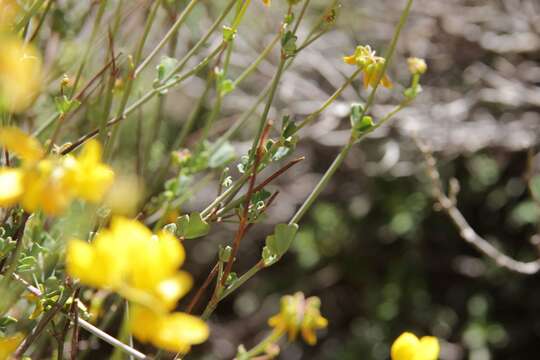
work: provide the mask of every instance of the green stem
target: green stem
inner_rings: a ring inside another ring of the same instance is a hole
[[[78,68],[72,89],[71,91],[70,98],[73,98],[77,88],[82,75],[82,73],[87,62],[90,54],[91,48],[95,41],[97,35],[100,28],[100,24],[104,14],[107,2],[107,0],[101,0],[101,3],[98,12],[94,21],[93,28],[90,38]]]
[[[163,81],[163,83],[167,83],[177,73],[181,71],[188,62],[193,55],[204,45],[213,33],[219,26],[223,22],[225,18],[232,9],[234,5],[237,0],[230,0],[227,4],[225,8],[222,12],[220,16],[210,27],[203,37],[194,45],[179,63]]]
[[[327,170],[319,182],[302,205],[289,222],[289,224],[294,224],[298,223],[318,197],[324,189],[337,170],[341,165],[347,156],[354,142],[349,141],[342,149],[331,165]]]
[[[244,354],[243,355],[250,359],[253,357],[265,352],[268,346],[275,343],[284,335],[283,331],[274,330],[264,339],[258,344],[246,353]]]
[[[137,77],[142,70],[147,66],[154,57],[165,45],[171,38],[173,38],[187,18],[189,14],[197,4],[201,0],[191,0],[190,2],[178,17],[177,19],[163,38],[150,53],[141,63],[135,70],[134,77]],[[158,4],[162,1],[159,0],[155,2]]]
[[[357,69],[353,74],[348,77],[343,85],[335,91],[331,97],[317,110],[308,115],[297,127],[297,131],[310,123],[314,120],[325,110],[329,107],[358,76],[362,71],[361,69]]]
[[[234,87],[236,87],[252,73],[269,54],[273,49],[280,39],[281,35],[282,34],[278,33],[271,42],[260,54],[251,65],[242,72],[234,82]]]

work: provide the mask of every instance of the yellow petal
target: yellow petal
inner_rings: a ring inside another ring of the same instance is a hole
[[[203,343],[209,337],[209,329],[205,322],[194,316],[184,313],[176,312],[164,317],[157,332],[152,340],[153,344],[161,348],[171,351],[183,352],[189,350],[190,345]]]
[[[301,332],[302,334],[303,339],[310,345],[312,346],[316,344],[317,340],[315,332],[313,329],[303,328]]]
[[[262,0],[263,4],[266,6],[270,6],[271,4],[271,0]]]
[[[437,360],[439,355],[440,349],[439,341],[436,337],[426,336],[420,339],[420,345],[418,349],[417,353],[414,359],[417,360]]]
[[[173,308],[181,297],[182,297],[191,289],[193,282],[191,275],[186,272],[177,272],[176,276],[163,280],[157,286],[156,293],[167,309]]]
[[[96,256],[94,248],[89,244],[81,240],[73,240],[68,243],[66,253],[66,267],[69,274],[74,277],[79,278],[82,282],[94,286],[101,285],[101,277],[96,274],[102,269],[95,269],[96,261]]]
[[[328,325],[328,320],[325,318],[321,316],[320,316],[316,318],[315,322],[315,326],[320,329],[326,328]]]
[[[385,87],[390,89],[393,88],[393,84],[389,77],[385,74],[382,79],[381,82],[381,84]]]
[[[419,339],[413,334],[409,332],[403,332],[394,342],[391,348],[391,356],[392,360],[415,360],[414,356],[417,352],[420,345]]]
[[[23,334],[19,333],[9,337],[0,337],[0,360],[7,360],[15,351],[19,345],[25,338]]]
[[[102,151],[101,146],[97,141],[91,139],[83,148],[80,155],[73,161],[66,161],[66,166],[69,170],[67,176],[70,186],[76,194],[79,197],[90,202],[97,203],[101,201],[106,193],[112,185],[114,180],[114,173],[110,167],[101,162]]]
[[[114,179],[114,172],[107,166],[100,164],[96,164],[88,174],[87,172],[87,178],[78,185],[77,192],[78,196],[83,199],[93,203],[97,203],[101,201],[108,190],[113,183]]]
[[[9,127],[0,129],[0,145],[4,146],[8,151],[13,152],[19,156],[22,160],[27,161],[34,162],[42,158],[44,154],[41,144],[35,139],[16,127]]]
[[[185,251],[183,246],[180,241],[168,232],[163,231],[158,234],[159,239],[160,249],[160,256],[163,262],[163,267],[169,267],[172,269],[176,269],[181,266],[184,262],[185,258]]]
[[[66,256],[66,265],[68,273],[72,276],[80,279],[82,283],[99,288],[117,288],[125,275],[125,267],[122,249],[115,244],[113,239],[108,232],[105,231],[97,236],[93,244],[89,244],[84,241],[78,240],[72,240],[68,242]]]
[[[144,342],[150,342],[156,346],[172,352],[184,352],[189,350],[192,344],[199,344],[203,342],[208,338],[209,332],[208,326],[200,319],[194,316],[187,314],[178,312],[167,315],[160,315],[145,307],[134,305],[131,309],[130,323],[132,332],[137,339]]]
[[[5,207],[14,205],[19,199],[23,192],[23,175],[21,171],[16,169],[11,169],[5,168],[0,170],[0,206]]]
[[[139,340],[143,342],[149,342],[152,338],[157,332],[160,326],[162,317],[156,314],[150,310],[144,307],[136,305],[132,305],[130,312],[130,322],[131,330],[134,336]]]
[[[353,53],[353,55],[343,57],[343,61],[347,64],[354,65],[356,65],[356,57]]]

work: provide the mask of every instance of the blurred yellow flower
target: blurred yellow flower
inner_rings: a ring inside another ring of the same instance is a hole
[[[194,316],[185,313],[175,312],[168,314],[159,314],[145,307],[134,305],[131,310],[130,318],[131,330],[135,337],[142,342],[149,342],[158,347],[173,352],[179,352],[184,353],[190,350],[191,345],[203,343],[209,337],[209,329],[205,322]]]
[[[10,358],[10,357],[15,351],[19,345],[25,338],[23,334],[18,333],[14,335],[9,337],[0,337],[0,360],[6,360]]]
[[[155,235],[141,223],[121,217],[112,219],[110,228],[104,230],[97,235],[91,244],[81,240],[71,240],[68,244],[66,258],[67,271],[72,276],[79,278],[81,282],[94,287],[113,290],[132,302],[130,321],[133,334],[142,342],[149,342],[156,346],[170,351],[181,352],[188,351],[191,345],[202,343],[207,339],[209,331],[207,325],[197,317],[178,312],[170,313],[179,299],[187,293],[192,285],[192,278],[188,273],[178,270],[185,260],[184,248],[178,240],[167,232],[163,231]]]
[[[345,63],[358,66],[362,71],[364,76],[363,80],[365,89],[369,86],[374,87],[377,83],[379,77],[384,68],[385,60],[383,57],[376,56],[376,52],[372,50],[368,44],[367,46],[358,46],[352,55],[343,57]],[[383,74],[381,80],[382,85],[387,88],[392,88],[393,85],[387,74]]]
[[[6,207],[19,203],[27,212],[33,212],[39,209],[50,215],[56,215],[64,211],[74,198],[78,198],[95,203],[100,201],[113,182],[114,178],[114,173],[109,167],[100,162],[101,154],[101,148],[98,142],[92,140],[85,145],[80,155],[76,157],[70,155],[62,157],[54,156],[44,157],[45,153],[38,141],[16,128],[2,128],[0,132],[0,145],[19,156],[22,163],[19,168],[0,168],[0,206]]]
[[[41,86],[41,60],[36,50],[29,44],[25,44],[19,39],[6,35],[0,35],[0,109],[11,112],[20,112],[26,109],[34,100],[38,94]]]
[[[409,332],[403,332],[394,342],[391,348],[391,356],[392,360],[434,360],[438,359],[440,348],[437,338],[429,336],[425,336],[420,339],[415,335]]]
[[[294,341],[300,331],[305,341],[312,346],[317,342],[315,330],[326,328],[328,323],[327,319],[320,315],[320,299],[317,297],[310,297],[306,299],[303,293],[299,292],[293,295],[286,295],[281,298],[281,302],[280,313],[272,317],[268,321],[269,325],[275,329],[275,331],[288,334],[289,341]]]
[[[262,0],[263,4],[266,6],[270,6],[271,4],[271,0]]]
[[[145,226],[137,221],[118,217],[112,220],[110,228],[100,232],[91,244],[81,240],[73,240],[68,243],[66,258],[67,271],[73,276],[78,278],[85,284],[99,288],[110,289],[116,291],[126,298],[134,302],[139,303],[163,312],[172,309],[180,298],[188,292],[192,285],[192,278],[188,273],[178,270],[185,258],[184,248],[178,240],[167,232],[163,231],[154,236]]]

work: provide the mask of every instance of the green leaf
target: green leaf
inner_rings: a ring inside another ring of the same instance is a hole
[[[229,42],[233,40],[235,38],[236,34],[237,31],[234,29],[228,26],[223,26],[222,31],[223,37],[223,41],[225,42]]]
[[[219,84],[219,88],[221,96],[224,96],[230,93],[235,90],[235,85],[233,81],[229,79],[223,79]]]
[[[350,119],[352,128],[355,128],[358,123],[360,122],[362,114],[364,113],[364,106],[361,104],[357,103],[353,103],[351,106]]]
[[[292,31],[287,31],[282,37],[281,41],[282,47],[282,51],[286,58],[287,57],[292,57],[296,55],[297,47],[296,42],[298,37],[294,35]]]
[[[231,256],[232,252],[232,247],[227,245],[227,246],[224,247],[220,245],[219,250],[219,261],[223,262],[224,263],[228,262]]]
[[[223,166],[232,161],[236,156],[235,150],[233,146],[229,142],[225,142],[211,155],[208,161],[208,166],[211,168],[218,168]]]
[[[278,256],[273,252],[268,248],[270,247],[265,246],[262,251],[261,258],[262,256],[263,261],[265,266],[269,266],[273,264],[278,261]]]
[[[286,139],[290,137],[295,134],[298,128],[297,127],[295,123],[290,118],[288,115],[283,117],[282,122],[282,137]]]
[[[157,80],[160,82],[164,81],[163,80],[171,75],[178,64],[178,60],[167,56],[163,56],[161,59],[160,63],[158,64],[156,68],[157,72]]]
[[[65,95],[60,97],[56,97],[54,100],[57,112],[63,115],[67,114],[69,112],[74,110],[80,106],[81,102],[75,99],[70,99],[66,96]]]
[[[189,215],[184,215],[178,218],[176,224],[178,228],[177,235],[182,237],[185,239],[191,239],[198,238],[204,236],[208,234],[210,230],[210,226],[207,222],[203,220],[201,214],[198,212],[194,212]]]
[[[370,130],[374,125],[374,124],[373,120],[371,116],[364,116],[360,122],[355,128],[355,130],[361,133],[363,133]]]
[[[287,252],[295,237],[298,230],[298,224],[279,224],[275,226],[274,234],[267,236],[266,241],[266,245],[263,249],[262,256],[266,266],[273,264]]]

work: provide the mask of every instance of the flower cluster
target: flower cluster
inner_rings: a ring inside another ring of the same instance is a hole
[[[364,76],[363,80],[365,89],[369,86],[375,87],[377,83],[380,76],[381,78],[381,84],[387,88],[392,88],[393,84],[387,75],[381,73],[384,69],[385,61],[383,57],[376,56],[376,52],[372,50],[368,44],[367,46],[358,46],[353,54],[349,56],[345,56],[343,59],[345,63],[358,66],[361,70]]]
[[[282,297],[281,302],[280,312],[268,320],[269,325],[278,333],[287,333],[290,341],[294,341],[300,331],[303,338],[308,344],[312,345],[316,344],[316,334],[314,330],[326,328],[328,323],[327,319],[321,316],[320,311],[321,303],[319,297],[310,297],[306,299],[303,293],[299,292],[293,295],[287,295]]]
[[[430,336],[425,336],[420,339],[415,335],[409,332],[405,332],[396,339],[391,348],[391,356],[392,360],[437,360],[440,352],[440,346],[437,338]]]
[[[208,327],[203,321],[196,317],[181,312],[172,312],[178,300],[188,292],[192,285],[192,279],[189,274],[177,269],[183,264],[185,257],[184,249],[180,242],[165,230],[154,236],[142,223],[121,217],[112,219],[110,228],[102,231],[96,236],[91,244],[81,240],[71,240],[67,246],[66,263],[68,272],[85,284],[98,288],[113,290],[132,302],[130,319],[132,332],[140,341],[148,342],[170,351],[183,352],[188,351],[191,345],[204,342],[208,336]]]
[[[14,168],[0,168],[0,206],[5,207],[14,205],[18,203],[28,212],[41,210],[50,215],[56,215],[64,211],[74,198],[79,198],[94,203],[100,202],[106,192],[112,184],[114,179],[114,174],[111,168],[101,162],[101,145],[96,141],[89,141],[83,148],[79,156],[45,156],[45,152],[38,141],[16,128],[11,127],[0,129],[0,145],[19,156],[21,160],[21,166]]]
[[[21,11],[16,1],[12,0],[2,0],[0,3],[0,110],[3,110],[16,113],[22,111],[26,108],[33,102],[37,95],[41,86],[41,60],[39,54],[30,44],[26,44],[12,33],[12,29],[17,16]]]

